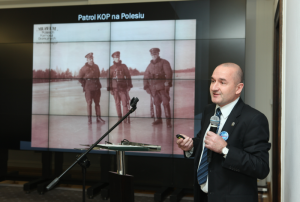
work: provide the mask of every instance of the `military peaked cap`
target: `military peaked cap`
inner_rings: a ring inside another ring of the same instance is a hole
[[[91,53],[93,52],[89,53],[84,57],[87,58],[93,58],[93,53]]]
[[[117,51],[113,53],[112,56],[113,57],[120,57],[120,53],[121,52]]]
[[[159,48],[152,48],[151,50],[150,48],[150,53],[153,54],[157,54],[161,51],[160,50]]]

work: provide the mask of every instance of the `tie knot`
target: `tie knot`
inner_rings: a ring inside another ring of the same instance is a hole
[[[221,113],[222,115],[220,108],[217,108],[216,111],[216,117],[217,115],[220,119]]]

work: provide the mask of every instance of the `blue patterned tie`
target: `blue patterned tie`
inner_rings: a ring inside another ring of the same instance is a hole
[[[199,185],[200,185],[206,182],[207,181],[208,169],[208,165],[209,163],[207,161],[207,149],[205,146],[203,152],[201,160],[201,162],[198,169],[197,174],[197,178]],[[217,108],[216,112],[216,116],[218,116],[221,122],[221,113],[222,115],[220,108]],[[216,134],[218,131],[219,127],[220,123],[217,128]]]

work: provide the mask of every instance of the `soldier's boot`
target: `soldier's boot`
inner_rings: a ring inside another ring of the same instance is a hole
[[[125,107],[123,107],[123,115],[126,115],[128,113],[128,109]],[[130,124],[130,116],[126,116],[128,117],[124,120],[124,123],[126,123]]]
[[[96,115],[96,119],[97,123],[105,123],[105,122],[101,117],[101,112],[100,105],[96,106],[95,107]]]
[[[166,117],[167,127],[170,128],[172,127],[171,120],[171,111],[170,106],[171,105],[167,104],[165,106],[164,104],[164,109]]]
[[[116,104],[116,108],[117,114],[119,118],[119,121],[122,117],[121,106]]]
[[[160,104],[155,106],[156,112],[157,120],[152,123],[152,125],[155,125],[162,124],[161,113],[161,108]]]
[[[151,100],[150,110],[151,118],[154,118],[154,104],[153,106],[152,102]]]
[[[91,120],[92,112],[92,106],[91,105],[87,105],[87,110],[88,120],[88,124],[92,124],[92,118]]]

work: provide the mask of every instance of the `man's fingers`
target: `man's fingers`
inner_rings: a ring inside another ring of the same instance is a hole
[[[185,151],[189,151],[193,146],[193,139],[183,134],[179,134],[182,135],[184,138],[185,139],[181,138],[176,141],[176,142],[179,148]]]
[[[182,148],[186,147],[186,143],[185,139],[179,139],[178,138],[177,143],[180,148]]]
[[[192,139],[188,137],[184,137],[186,138],[182,140],[186,143],[187,142],[193,141],[192,140]]]
[[[207,145],[211,142],[207,139],[204,141],[205,145]]]
[[[184,139],[182,142],[182,146],[185,147],[186,147],[190,144],[190,140],[188,139]]]
[[[207,133],[206,138],[205,136],[205,140],[215,141],[218,137],[219,135],[216,134],[210,131],[209,132],[211,133]]]
[[[217,134],[211,131],[208,131],[207,134],[207,136],[211,137],[212,136],[219,136]]]
[[[183,142],[183,138],[182,140],[181,138],[177,140],[177,143],[178,145],[182,143]]]
[[[192,140],[191,139],[187,141],[184,145],[186,147],[190,147],[192,143]]]
[[[212,150],[212,146],[210,145],[205,145],[206,148]]]

